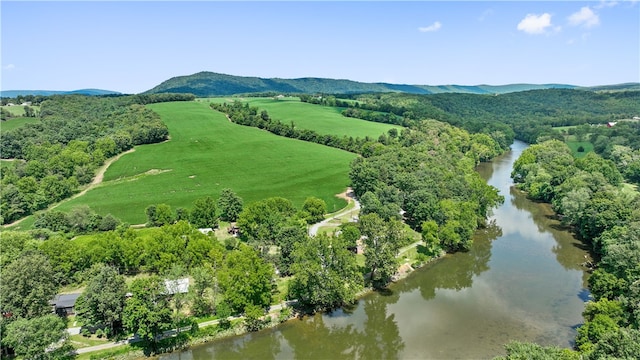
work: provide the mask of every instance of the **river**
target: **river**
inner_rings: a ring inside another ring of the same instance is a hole
[[[530,341],[545,345],[572,347],[577,328],[582,322],[582,312],[589,293],[586,287],[587,274],[581,265],[589,255],[582,245],[553,218],[553,213],[548,205],[531,202],[513,187],[510,175],[513,163],[528,145],[515,141],[511,152],[479,167],[478,172],[505,196],[505,204],[494,210],[489,227],[476,233],[471,251],[448,255],[416,271],[405,279],[393,284],[387,292],[369,294],[352,307],[332,312],[289,321],[279,326],[259,332],[221,340],[163,356],[162,360],[244,359],[488,359],[505,353],[503,345],[511,340]]]

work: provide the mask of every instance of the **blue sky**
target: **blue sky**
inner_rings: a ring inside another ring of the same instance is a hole
[[[587,86],[640,81],[640,4],[636,1],[544,1],[486,1],[340,2],[222,2],[216,1],[182,2],[121,1],[117,2],[16,2],[3,0],[0,4],[1,18],[1,90],[27,89],[66,90],[97,88],[133,93],[145,91],[172,77],[210,71],[234,75],[283,78],[322,77],[361,81],[432,85],[455,84],[563,83]]]

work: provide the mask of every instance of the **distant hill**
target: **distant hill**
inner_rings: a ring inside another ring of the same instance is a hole
[[[144,93],[191,93],[199,97],[272,92],[279,93],[304,93],[308,94],[321,93],[341,94],[356,93],[398,92],[416,94],[457,93],[488,94],[499,94],[520,91],[553,88],[576,88],[576,86],[564,84],[515,84],[494,86],[490,85],[477,85],[473,86],[455,85],[443,85],[439,86],[380,83],[366,83],[342,79],[310,78],[285,79],[236,76],[211,72],[200,72],[192,75],[175,77],[165,81]]]
[[[14,90],[0,91],[0,97],[14,98],[18,96],[34,95],[35,96],[39,95],[42,96],[58,95],[77,94],[88,95],[92,96],[103,95],[119,95],[122,93],[114,91],[98,89],[79,89],[81,90],[66,91],[44,90]]]
[[[640,83],[625,83],[621,84],[607,85],[588,87],[586,88],[578,88],[581,89],[585,89],[593,91],[621,91],[636,90],[640,90]]]

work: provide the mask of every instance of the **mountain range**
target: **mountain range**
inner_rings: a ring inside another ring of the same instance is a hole
[[[12,90],[0,91],[0,97],[14,98],[18,96],[23,96],[30,95],[39,96],[61,95],[78,94],[94,96],[99,95],[117,95],[121,94],[120,92],[108,90],[96,89],[81,89],[77,90],[68,91],[46,90]]]
[[[500,94],[531,90],[558,88],[604,91],[640,90],[640,83],[629,83],[588,87],[583,87],[567,84],[529,84],[525,83],[501,85],[418,85],[383,83],[368,83],[342,79],[335,79],[310,77],[291,79],[238,76],[204,71],[190,75],[173,77],[146,91],[141,94],[168,93],[190,93],[199,97],[222,96],[241,94],[266,93],[301,94],[314,94],[387,93],[392,92],[416,94],[458,93],[477,94]],[[103,95],[117,95],[121,93],[115,91],[95,89],[84,89],[71,91],[27,90],[14,90],[2,91],[0,97],[15,97],[19,95],[43,95],[68,94]]]
[[[341,79],[316,78],[312,77],[291,79],[250,77],[229,75],[211,72],[200,72],[192,75],[173,77],[144,93],[191,93],[199,97],[272,92],[277,93],[300,93],[313,94],[317,93],[336,94],[392,92],[399,92],[415,94],[458,93],[489,94],[497,94],[538,89],[557,88],[577,88],[577,86],[564,84],[530,84],[488,85],[441,85],[437,86],[429,85],[416,85],[381,83],[367,83]]]

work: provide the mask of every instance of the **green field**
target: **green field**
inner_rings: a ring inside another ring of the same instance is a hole
[[[285,124],[293,123],[298,128],[313,130],[322,135],[333,135],[357,137],[363,138],[367,136],[377,139],[382,134],[393,128],[403,129],[399,126],[386,124],[345,117],[341,115],[342,108],[316,105],[302,102],[296,97],[287,97],[282,99],[264,98],[230,98],[217,98],[207,99],[212,102],[217,103],[229,102],[241,99],[262,110],[266,110],[272,119],[277,120]]]
[[[574,125],[570,126],[565,126],[553,127],[553,130],[555,130],[559,132],[564,133],[568,132],[569,129],[576,128],[577,126],[578,125]]]
[[[268,197],[279,196],[292,200],[296,206],[300,206],[308,196],[323,198],[329,209],[344,207],[346,202],[333,196],[343,191],[349,184],[348,173],[349,165],[355,154],[324,146],[276,136],[262,130],[233,124],[221,113],[210,110],[207,103],[197,102],[178,102],[148,105],[159,114],[170,130],[171,140],[163,143],[136,147],[135,152],[125,155],[111,166],[106,173],[102,184],[80,197],[63,203],[57,208],[66,211],[75,206],[87,204],[100,214],[110,213],[126,222],[133,224],[146,222],[144,209],[151,204],[165,203],[175,207],[190,207],[196,198],[207,196],[217,197],[223,188],[232,188],[246,203]]]
[[[588,153],[593,151],[593,145],[591,142],[587,141],[581,141],[581,142],[573,140],[565,140],[566,144],[568,145],[571,150],[574,157],[579,158],[583,157]],[[582,146],[584,150],[583,152],[578,152],[578,147]]]
[[[17,117],[15,118],[11,118],[6,121],[1,121],[0,124],[0,131],[8,131],[22,126],[25,124],[32,123],[36,123],[40,121],[40,119],[39,118],[27,117]]]
[[[12,106],[1,106],[2,108],[3,109],[11,113],[13,116],[20,117],[24,116],[25,114],[24,106],[22,105],[14,105]],[[38,113],[40,111],[40,107],[39,105],[35,105],[31,106],[32,105],[28,106],[33,109]]]

